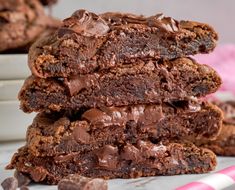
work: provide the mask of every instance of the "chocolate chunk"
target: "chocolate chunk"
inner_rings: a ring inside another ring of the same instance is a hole
[[[77,153],[70,153],[72,154],[61,155],[54,157],[55,162],[58,163],[68,162],[72,160],[73,160],[73,159],[76,154]]]
[[[170,17],[166,17],[162,14],[158,14],[147,18],[143,16],[140,16],[132,14],[112,13],[103,13],[105,14],[101,14],[101,17],[107,21],[112,26],[117,26],[131,24],[139,24],[146,25],[150,27],[156,27],[162,29],[163,29],[166,31],[175,32],[179,30],[179,22]]]
[[[4,190],[16,190],[18,186],[18,182],[16,178],[14,177],[10,177],[8,178],[7,178],[1,183],[1,187],[2,186]]]
[[[93,36],[102,36],[106,34],[109,30],[109,26],[108,25],[102,18],[95,14],[87,11],[85,10],[79,10],[75,12],[74,12],[72,16],[69,18],[64,20],[64,26],[69,28],[73,30],[75,32],[82,35],[90,37]]]
[[[74,175],[70,175],[61,180],[58,185],[58,190],[107,190],[108,188],[107,182],[105,180],[97,178],[89,178],[85,177],[75,174]]]
[[[92,109],[91,109],[85,112],[82,116],[82,118],[88,121],[89,121],[90,124],[96,126],[106,126],[112,123],[112,117],[106,113],[98,109],[94,108]]]
[[[165,29],[163,30],[171,32],[175,32],[179,31],[179,22],[170,17],[166,17],[162,14],[157,14],[159,15],[153,16],[148,18],[147,21],[148,25],[152,27],[156,27],[161,29]]]
[[[101,107],[100,109],[94,108],[87,111],[83,113],[82,118],[83,119],[87,120],[91,125],[96,126],[100,126],[119,125],[124,125],[129,121],[135,121],[136,123],[140,123],[145,126],[152,125],[157,122],[164,117],[160,106],[148,106],[136,105],[138,106],[126,107]]]
[[[132,160],[138,163],[139,162],[143,159],[142,158],[141,154],[142,154],[139,150],[139,149],[134,146],[130,144],[128,144],[124,146],[123,151],[121,154],[122,159],[127,160]]]
[[[85,123],[77,122],[76,124],[75,122],[75,127],[73,132],[73,136],[76,141],[82,143],[88,144],[90,140],[90,136],[88,132],[87,133],[88,127],[87,123]]]
[[[99,166],[106,169],[110,170],[115,169],[117,168],[118,158],[118,148],[110,145],[107,145],[103,147],[103,148],[96,151],[96,154],[98,158],[98,166]]]
[[[16,170],[14,173],[14,177],[18,180],[18,187],[26,186],[30,184],[31,180],[29,177],[20,172]]]
[[[142,141],[138,141],[137,145],[143,155],[144,154],[148,159],[149,157],[160,158],[165,155],[166,150],[167,152],[166,146],[162,145],[163,144],[157,145],[153,144],[153,143]]]
[[[43,167],[35,167],[34,170],[33,169],[30,173],[31,176],[34,180],[35,181],[37,182],[42,181],[46,178],[48,171],[47,173],[47,169],[46,171]]]
[[[75,32],[71,29],[67,28],[59,28],[57,32],[58,32],[58,37],[60,38],[67,34],[71,34]]]
[[[97,86],[98,89],[97,83],[98,75],[99,74],[94,74],[92,75],[87,75],[81,76],[71,77],[64,82],[64,83],[69,90],[71,96],[75,95],[81,91],[82,89],[86,89],[87,91],[90,87],[95,86]]]

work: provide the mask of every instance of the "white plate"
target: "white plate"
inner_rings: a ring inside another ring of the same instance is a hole
[[[0,80],[0,101],[6,101],[13,100],[17,100],[18,94],[24,82],[24,80]]]
[[[1,101],[0,104],[0,141],[5,141],[14,140],[25,139],[26,132],[27,128],[32,122],[33,119],[36,114],[35,113],[31,114],[27,114],[23,112],[23,111],[19,109],[19,102],[17,101]]]
[[[28,55],[26,54],[2,54],[4,55],[0,55],[0,80],[8,80],[8,79],[12,80],[19,79],[23,79],[30,75],[31,73],[28,67],[27,61],[28,57]]]

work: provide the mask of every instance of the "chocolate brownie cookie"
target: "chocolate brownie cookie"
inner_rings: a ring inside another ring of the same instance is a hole
[[[214,169],[216,165],[216,156],[209,149],[199,148],[192,144],[182,143],[159,143],[155,144],[149,141],[138,140],[136,143],[128,143],[124,145],[111,145],[107,144],[103,147],[81,153],[74,152],[69,154],[52,157],[36,157],[28,152],[27,146],[21,148],[13,157],[10,164],[7,167],[7,169],[15,169],[30,176],[34,182],[42,182],[50,184],[56,184],[63,178],[71,174],[78,174],[83,176],[96,178],[99,177],[108,179],[111,178],[134,178],[144,176],[169,175],[200,173],[205,173]]]
[[[235,101],[229,101],[227,102],[216,102],[215,104],[219,106],[222,110],[224,112],[224,116],[223,125],[220,133],[216,140],[210,141],[203,145],[205,147],[207,147],[215,152],[216,154],[224,156],[235,156]]]
[[[140,60],[136,61],[134,65],[128,64],[118,68],[114,68],[104,71],[91,74],[72,76],[69,78],[49,78],[45,79],[32,76],[26,80],[19,94],[19,98],[21,102],[21,108],[26,112],[30,112],[34,111],[38,112],[51,110],[55,111],[66,110],[78,110],[82,108],[120,106],[135,104],[156,103],[175,101],[188,99],[192,96],[201,97],[216,91],[221,84],[221,80],[217,73],[209,66],[198,64],[194,60],[187,58],[180,58],[170,61],[166,61]]]
[[[110,13],[106,13],[99,15],[83,10],[77,10],[71,17],[64,20],[63,25],[56,33],[40,40],[32,47],[29,53],[29,65],[31,70],[34,75],[42,78],[53,77],[67,77],[71,75],[86,74],[101,70],[107,69],[113,67],[128,64],[134,65],[137,59],[143,59],[152,58],[157,60],[162,59],[170,59],[192,55],[199,53],[207,53],[213,50],[216,44],[217,39],[217,35],[213,28],[205,24],[189,21],[177,21],[169,17],[164,17],[162,14],[149,17],[139,16],[130,14]]]
[[[219,133],[222,123],[222,114],[219,108],[208,103],[198,103],[178,102],[174,104],[152,105],[141,105],[121,107],[108,107],[99,109],[95,108],[90,109],[82,113],[71,113],[67,114],[57,113],[50,114],[42,113],[38,114],[34,120],[33,124],[28,128],[27,135],[27,146],[30,153],[35,156],[54,156],[60,154],[68,154],[74,152],[78,152],[89,151],[107,144],[111,145],[129,143],[135,143],[139,140],[150,140],[156,142],[163,140],[181,139],[187,139],[193,142],[197,139],[215,139]]]
[[[45,15],[42,5],[36,0],[0,0],[0,52],[6,52],[4,53],[15,52],[27,52],[30,45],[46,30],[50,30],[58,28],[61,22]]]

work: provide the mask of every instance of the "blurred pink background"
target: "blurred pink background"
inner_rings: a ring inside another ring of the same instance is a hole
[[[196,55],[195,57],[200,63],[207,64],[214,68],[220,75],[223,81],[223,83],[220,89],[220,91],[225,92],[230,92],[231,94],[235,96],[235,45],[229,44],[227,45],[221,45],[216,48],[212,53],[203,55]]]

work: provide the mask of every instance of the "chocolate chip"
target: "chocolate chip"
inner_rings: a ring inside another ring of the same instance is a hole
[[[67,34],[69,34],[76,33],[72,30],[67,28],[63,28],[63,27],[59,29],[58,32],[58,37],[60,38]]]
[[[124,146],[123,151],[121,154],[122,159],[129,160],[137,162],[141,161],[141,152],[134,146],[130,144],[126,144],[128,145]]]
[[[33,171],[32,170],[30,174],[32,178],[35,182],[39,182],[42,181],[46,178],[47,174],[47,170],[42,167],[35,167]]]
[[[94,178],[94,179],[81,176],[77,174],[74,174],[70,175],[61,180],[58,184],[58,190],[107,190],[108,188],[107,183],[105,180],[97,178]]]
[[[86,124],[87,123],[77,122],[75,125],[77,126],[74,128],[73,135],[74,138],[77,142],[86,144],[89,143],[90,139],[90,134],[87,132],[88,128]]]
[[[166,146],[165,146],[162,144],[160,144],[156,145],[150,142],[139,140],[137,143],[137,148],[139,148],[141,153],[147,158],[153,157],[154,158],[159,158],[164,157],[166,150],[167,152]]]
[[[8,178],[7,178],[1,183],[1,187],[2,186],[4,190],[16,190],[18,186],[18,182],[16,178],[14,177],[10,177]]]
[[[97,149],[96,155],[98,159],[98,164],[99,166],[108,170],[117,169],[118,159],[118,148],[110,145],[105,145],[105,146],[98,150]]]
[[[27,176],[20,172],[16,170],[14,174],[14,176],[18,181],[18,187],[27,186],[31,181],[31,179]]]
[[[72,17],[68,18],[63,21],[65,27],[71,29],[78,34],[80,34],[87,37],[96,36],[102,36],[106,34],[110,29],[107,23],[99,16],[93,13],[89,12],[85,10],[77,10],[77,11],[73,13]]]

